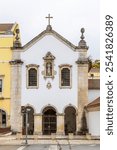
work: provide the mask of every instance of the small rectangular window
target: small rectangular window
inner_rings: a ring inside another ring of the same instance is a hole
[[[0,80],[0,92],[2,92],[2,88],[3,84],[2,86],[3,82],[1,78]]]

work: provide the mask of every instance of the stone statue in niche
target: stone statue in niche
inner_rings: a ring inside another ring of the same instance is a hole
[[[45,79],[48,78],[52,78],[53,79],[56,72],[54,70],[54,61],[55,57],[53,56],[51,52],[46,52],[48,53],[44,56],[46,57],[43,57],[44,61],[44,71],[42,71],[42,75],[43,74]]]
[[[50,62],[49,61],[46,65],[46,76],[52,76],[52,63]]]

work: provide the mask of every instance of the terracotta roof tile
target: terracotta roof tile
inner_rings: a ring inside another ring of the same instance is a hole
[[[10,31],[12,28],[14,24],[12,23],[8,24],[0,24],[0,31]]]
[[[88,104],[87,107],[88,108],[90,108],[100,106],[100,97],[97,98],[93,101]]]

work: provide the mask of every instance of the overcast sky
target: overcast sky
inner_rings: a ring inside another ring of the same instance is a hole
[[[28,42],[38,34],[44,30],[45,30],[48,22],[45,18],[49,13],[53,16],[53,19],[51,19],[51,23],[53,30],[54,30],[63,36],[75,45],[78,45],[79,40],[81,35],[80,30],[83,26],[85,29],[85,39],[89,48],[89,56],[90,54],[93,59],[99,59],[100,46],[99,39],[100,34],[99,27],[99,0],[0,0],[0,23],[12,23],[16,22],[19,24],[21,33],[21,37],[22,45],[26,44]]]

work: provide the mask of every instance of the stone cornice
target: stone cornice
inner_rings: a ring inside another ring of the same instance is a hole
[[[10,65],[14,65],[21,64],[22,66],[23,62],[23,61],[19,59],[15,60],[9,61]]]
[[[88,64],[88,60],[81,60],[79,59],[75,62],[78,64]]]
[[[29,64],[25,66],[28,68],[34,67],[38,68],[40,66],[36,64]]]

